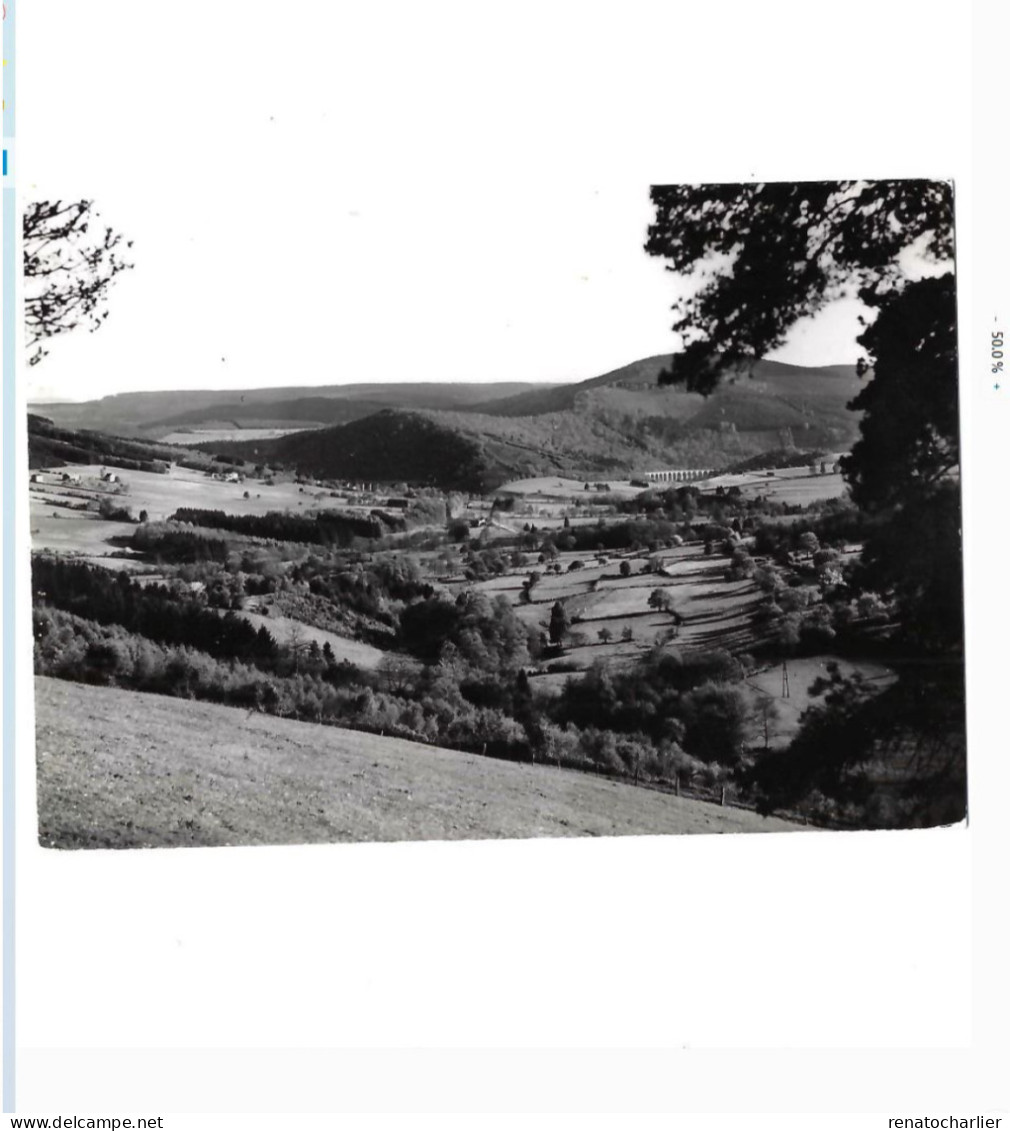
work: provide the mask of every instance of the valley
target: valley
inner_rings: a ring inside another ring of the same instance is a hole
[[[63,694],[51,680],[87,685],[81,694],[172,697],[158,740],[171,752],[210,707],[319,731],[319,742],[377,754],[375,779],[403,778],[398,742],[440,747],[448,776],[504,775],[495,787],[515,800],[507,775],[523,765],[576,780],[588,775],[644,799],[672,795],[676,802],[843,828],[860,823],[858,809],[813,795],[777,805],[761,783],[761,767],[801,738],[827,687],[850,685],[884,698],[894,686],[893,611],[886,598],[858,588],[859,551],[868,523],[848,499],[840,445],[798,448],[776,405],[818,417],[817,437],[845,438],[855,426],[825,423],[849,378],[845,370],[823,372],[798,408],[789,392],[793,368],[759,363],[745,393],[706,400],[653,384],[661,358],[578,386],[525,390],[475,406],[428,389],[410,409],[385,406],[342,424],[193,446],[203,424],[222,423],[214,402],[172,421],[190,446],[71,428],[36,416],[29,420],[37,672],[49,696]],[[374,828],[354,823],[354,837],[537,835],[516,813],[501,811],[489,822],[473,819],[470,781],[456,782],[458,819],[422,826],[383,809],[401,786],[376,782]],[[252,835],[241,821],[207,836]],[[624,817],[607,827],[587,818],[581,830],[620,831]],[[240,785],[253,812],[261,804],[251,783]],[[644,809],[639,831],[667,820]],[[86,843],[68,831],[52,843]]]

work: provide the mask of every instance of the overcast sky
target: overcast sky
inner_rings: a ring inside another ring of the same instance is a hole
[[[107,0],[47,0],[22,8],[21,21],[42,20],[59,35],[23,35],[24,44],[45,43],[45,64],[23,57],[19,73],[19,182],[24,199],[92,197],[103,220],[133,240],[136,269],[117,279],[100,333],[77,332],[50,343],[50,355],[28,373],[29,397],[81,399],[127,390],[415,380],[580,380],[680,345],[670,328],[678,280],[641,250],[650,216],[649,183],[685,179],[695,170],[671,160],[642,160],[649,151],[674,153],[704,122],[673,125],[655,90],[666,57],[657,30],[675,5],[643,4],[623,16],[618,41],[604,9],[588,9],[584,26],[551,26],[551,7],[521,6],[473,22],[473,5],[397,6],[395,23],[384,5],[286,5],[281,25],[271,4],[212,2],[200,6],[198,33],[181,42],[145,5]],[[810,366],[855,361],[858,305],[849,302],[798,328],[777,357]],[[615,117],[604,64],[625,38],[642,58],[642,91],[622,92],[642,113]],[[560,43],[577,53],[560,69],[551,63]],[[80,92],[80,104],[67,104],[67,90]]]

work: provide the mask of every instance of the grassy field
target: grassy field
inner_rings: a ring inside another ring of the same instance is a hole
[[[503,485],[496,493],[503,494],[513,494],[529,499],[555,499],[570,500],[575,504],[598,500],[596,491],[585,492],[585,484],[586,480],[552,476],[546,476],[512,481]],[[611,492],[616,496],[627,498],[633,497],[640,493],[644,488],[632,486],[627,480],[617,481],[602,480],[595,476],[589,480],[592,489],[596,482],[606,482]]]
[[[712,493],[719,487],[739,487],[745,496],[766,496],[780,503],[801,504],[839,497],[846,493],[847,487],[841,473],[811,474],[807,467],[776,469],[770,474],[758,472],[719,475],[693,484],[705,493]],[[541,477],[510,482],[500,488],[500,492],[516,495],[525,503],[535,505],[544,502],[564,503],[569,508],[600,501],[600,497],[595,491],[585,492],[585,481],[562,477]],[[632,498],[647,490],[625,480],[607,482],[613,497]],[[649,483],[649,489],[659,492],[673,490],[692,484],[656,481]],[[594,477],[590,482],[592,486],[597,481]]]
[[[586,774],[539,765],[509,763],[394,739],[248,713],[244,710],[38,677],[35,682],[40,844],[59,848],[111,848],[664,834],[791,831],[800,826],[746,811],[673,796]]]
[[[747,677],[745,685],[755,706],[762,698],[774,702],[776,718],[769,726],[769,747],[780,748],[788,745],[799,729],[799,718],[808,706],[823,703],[823,698],[814,698],[808,691],[818,677],[827,678],[827,664],[836,662],[842,674],[848,676],[858,671],[868,680],[881,688],[892,682],[895,677],[892,671],[879,663],[864,660],[852,661],[829,655],[789,659],[785,665],[788,678],[789,698],[783,697],[783,669],[780,663]],[[760,735],[755,732],[754,741],[760,745]]]
[[[152,521],[165,519],[182,506],[224,511],[230,514],[263,514],[272,511],[317,505],[329,495],[307,487],[302,493],[293,481],[278,481],[269,486],[258,480],[241,483],[229,483],[208,477],[199,471],[174,466],[165,474],[140,471],[123,471],[119,473],[128,490],[126,494],[114,497],[116,502],[128,507],[137,515],[145,509]],[[59,471],[79,474],[83,479],[99,477],[101,469],[98,465],[69,465]],[[75,501],[83,501],[91,496],[91,492],[79,487],[61,492]],[[38,490],[32,484],[32,499],[53,495],[56,489],[49,487]],[[76,513],[67,510],[64,514],[72,516]],[[321,495],[320,501],[315,499],[316,493]]]
[[[521,583],[530,571],[528,567],[478,584],[489,596],[507,596],[523,623],[546,629],[554,602],[563,601],[573,625],[563,659],[584,669],[597,660],[623,665],[632,662],[675,626],[672,615],[649,608],[649,597],[656,588],[668,591],[679,614],[684,618],[677,635],[667,646],[685,653],[715,648],[747,651],[759,641],[759,631],[751,616],[761,597],[753,581],[725,581],[728,556],[706,555],[696,544],[660,552],[663,573],[641,572],[653,555],[627,556],[632,572],[627,578],[620,575],[621,556],[611,555],[606,564],[598,564],[591,554],[569,551],[558,556],[564,572],[544,575],[533,590],[532,602],[521,602]],[[536,687],[555,690],[564,682],[550,676],[539,676]],[[568,566],[577,559],[585,563],[582,568],[569,573]],[[604,627],[611,635],[611,641],[602,643],[598,634]],[[632,641],[621,639],[630,629]]]
[[[563,600],[572,620],[571,634],[561,659],[578,671],[550,672],[550,660],[545,671],[531,678],[536,691],[558,694],[567,680],[599,661],[618,668],[635,663],[674,627],[672,615],[649,608],[648,598],[657,587],[669,592],[683,620],[675,636],[663,646],[687,656],[719,648],[738,653],[754,650],[772,630],[755,623],[752,615],[762,599],[759,589],[751,580],[727,581],[723,575],[730,559],[719,555],[705,555],[695,544],[661,552],[664,573],[639,573],[648,556],[629,557],[632,574],[621,578],[616,558],[602,566],[594,564],[570,574],[547,575],[535,586],[533,603],[518,603],[517,575],[481,583],[488,592],[505,594],[515,603],[515,612],[525,623],[547,629],[554,601]],[[768,730],[771,747],[786,745],[798,731],[800,714],[813,702],[808,689],[817,677],[826,675],[827,663],[836,661],[844,675],[859,670],[867,679],[886,682],[894,678],[890,670],[877,662],[845,660],[829,655],[788,660],[790,698],[782,698],[782,672],[780,664],[749,677],[744,687],[755,706],[762,697],[774,699],[777,717]],[[612,636],[606,643],[600,640],[599,631],[606,628]],[[764,736],[755,732],[751,739],[758,745]],[[561,554],[562,562],[577,555]],[[622,639],[627,630],[632,639]]]
[[[101,564],[113,564],[116,569],[136,568],[143,564],[138,555],[126,555],[110,563],[107,559],[110,554],[120,554],[122,550],[113,543],[112,539],[127,536],[136,528],[133,524],[102,520],[95,515],[47,506],[33,496],[30,501],[30,524],[33,550],[48,550],[84,556]]]
[[[264,615],[248,611],[239,611],[236,615],[245,619],[256,628],[265,627],[278,642],[286,646],[292,643],[301,644],[315,641],[321,649],[328,642],[337,661],[346,661],[366,670],[377,670],[384,662],[414,665],[414,661],[400,653],[387,652],[366,643],[350,639],[329,631],[277,614]]]
[[[191,445],[234,440],[245,441],[273,439],[317,426],[307,423],[301,428],[196,428],[169,433],[161,437],[159,442],[168,444]]]
[[[702,486],[704,492],[709,493],[720,487],[738,486],[745,497],[766,497],[776,502],[787,504],[806,504],[844,496],[849,491],[841,473],[813,474],[806,468],[787,468],[776,470],[770,475],[753,472],[735,475],[722,475],[705,482]]]
[[[257,479],[243,483],[229,483],[208,477],[199,471],[173,466],[167,474],[129,470],[119,473],[128,489],[125,494],[111,496],[117,506],[128,507],[135,517],[145,510],[151,522],[168,518],[182,506],[224,511],[228,514],[262,515],[270,512],[334,506],[352,510],[326,491],[281,480],[269,485]],[[98,478],[101,468],[97,465],[69,465],[58,470],[81,475],[84,485],[68,487],[32,484],[30,488],[30,523],[33,551],[49,550],[82,555],[99,564],[112,564],[118,569],[137,567],[139,557],[121,549],[111,539],[129,536],[135,528],[133,524],[100,520],[95,513],[70,509],[61,503],[79,504],[107,494],[87,488],[86,480]]]

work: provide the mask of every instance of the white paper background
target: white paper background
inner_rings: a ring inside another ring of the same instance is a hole
[[[925,176],[956,178],[969,608],[972,828],[921,833],[744,837],[98,853],[48,853],[35,844],[29,607],[26,570],[19,578],[18,951],[19,1109],[302,1110],[901,1110],[903,1104],[985,1108],[1008,1099],[996,1071],[1005,1053],[1005,876],[1006,739],[999,710],[1005,665],[995,647],[1007,614],[984,567],[998,555],[998,525],[986,491],[1007,441],[1006,412],[988,380],[987,343],[1002,279],[991,221],[994,166],[972,170],[970,26],[963,4],[848,2],[424,5],[336,6],[376,30],[411,13],[412,52],[440,82],[428,108],[437,124],[455,72],[462,84],[454,118],[425,137],[370,135],[365,104],[357,152],[375,177],[479,183],[490,199],[515,176],[575,191],[589,182],[645,191],[651,182]],[[67,4],[41,2],[19,9],[19,154],[22,192],[32,178],[31,93],[61,78],[46,69],[47,45]],[[201,12],[284,27],[287,7],[207,1],[197,9],[150,10],[150,43],[185,87],[187,51],[199,51]],[[81,116],[81,151],[67,154],[68,176],[93,159],[130,161],[130,141],[102,135],[102,108],[79,90],[67,110]],[[263,206],[256,239],[270,238],[292,201],[283,171],[236,151]],[[182,118],[164,138],[165,172],[186,193],[199,173],[176,156],[201,125]],[[278,34],[278,56],[262,60],[265,100],[283,87],[284,67],[298,67],[299,42]],[[130,5],[94,0],[87,11],[110,28],[109,69],[133,49],[115,30]],[[426,93],[412,69],[400,85],[393,69],[389,98],[424,116]],[[26,483],[20,482],[18,523],[27,559]],[[974,79],[998,91],[998,54]],[[990,158],[1006,143],[981,131]],[[137,104],[135,130],[150,128]],[[289,5],[303,19],[314,5]]]

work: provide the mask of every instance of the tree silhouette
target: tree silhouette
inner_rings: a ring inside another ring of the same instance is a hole
[[[675,604],[672,594],[665,588],[656,588],[650,594],[648,601],[649,607],[661,612],[669,612],[673,611]]]
[[[551,642],[555,644],[561,644],[570,629],[570,621],[564,605],[561,601],[557,601],[552,607],[549,626],[549,637]]]
[[[868,355],[856,368],[867,383],[849,407],[862,413],[859,439],[841,465],[856,504],[875,518],[863,547],[861,586],[878,590],[896,603],[901,623],[895,643],[899,681],[887,694],[887,712],[858,698],[838,703],[851,723],[836,757],[810,755],[820,747],[802,731],[791,750],[759,764],[758,783],[769,799],[801,798],[808,789],[851,800],[854,780],[864,783],[858,800],[866,815],[877,805],[876,823],[954,820],[965,811],[962,605],[955,286],[953,274],[953,194],[949,184],[922,181],[868,182],[667,187],[653,189],[656,217],[645,250],[669,260],[671,270],[696,277],[701,286],[674,307],[686,347],[660,379],[707,394],[780,344],[791,326],[841,295],[856,294],[876,317],[858,339]],[[917,751],[927,739],[947,751],[924,771],[908,758],[900,805],[867,785],[858,768],[879,757]],[[913,277],[905,270],[912,247],[930,266]]]
[[[699,280],[702,286],[676,304],[673,329],[684,337],[685,349],[660,377],[661,383],[684,383],[689,390],[709,394],[726,374],[745,370],[758,358],[782,344],[789,329],[798,319],[815,314],[834,298],[857,293],[869,306],[882,306],[909,285],[898,256],[912,245],[935,264],[953,262],[953,194],[949,183],[906,180],[744,184],[653,187],[654,223],[649,227],[646,252],[668,260],[669,270]]]
[[[38,201],[27,205],[23,218],[23,260],[26,340],[29,350],[28,364],[37,364],[48,352],[41,343],[86,323],[92,332],[101,327],[109,313],[103,307],[110,286],[117,275],[134,266],[124,258],[124,251],[133,245],[110,227],[100,225],[91,200],[69,201]]]
[[[875,377],[865,385],[850,407],[865,413],[858,440],[843,466],[856,502],[868,510],[885,509],[945,480],[959,464],[956,304],[953,275],[917,281],[881,308],[878,318],[859,339],[875,359]]]
[[[960,525],[959,442],[955,287],[952,275],[918,281],[882,308],[877,319],[859,339],[875,358],[875,375],[850,405],[863,413],[859,439],[841,465],[856,503],[880,519],[863,545],[864,587],[891,594],[897,601],[905,642],[936,660],[946,659],[960,666],[963,653],[963,605]]]
[[[759,693],[752,707],[751,720],[758,729],[760,735],[763,739],[763,749],[768,752],[770,745],[770,740],[773,726],[780,719],[780,712],[774,699],[769,695]]]

